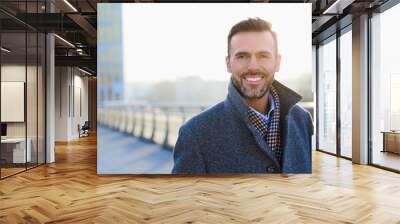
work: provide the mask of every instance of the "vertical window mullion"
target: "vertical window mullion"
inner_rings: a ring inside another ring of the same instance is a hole
[[[315,115],[316,123],[316,148],[318,151],[319,147],[319,44],[317,44],[316,47],[316,81],[315,79],[316,85],[316,106],[316,117]]]
[[[336,33],[336,152],[337,156],[341,157],[341,113],[340,115],[341,109],[340,105],[341,97],[340,85],[341,79],[341,67],[340,60],[341,62],[340,55],[340,38],[341,34],[339,29]]]
[[[2,53],[0,51],[0,124],[2,124],[1,119],[1,109],[2,111],[1,104],[1,85],[2,75],[1,71],[2,65],[2,56],[1,58]],[[2,46],[2,34],[1,30],[2,26],[1,25],[3,23],[0,23],[0,47]],[[0,161],[0,179],[2,179],[2,172],[1,174],[2,166]],[[1,159],[1,154],[2,148],[0,143],[0,145],[0,157]]]
[[[372,13],[370,10],[368,13],[367,28],[368,26],[367,37],[367,45],[368,49],[367,58],[367,67],[368,65],[367,74],[367,89],[368,87],[367,104],[368,102],[367,109],[368,107],[367,116],[368,122],[367,127],[368,153],[367,158],[367,162],[369,165],[373,163],[373,155],[372,134],[372,96],[371,98],[372,91],[372,87],[371,83],[372,77],[371,78],[372,72],[371,74],[372,68],[371,60],[372,52],[372,38],[371,27]]]
[[[39,33],[37,30],[36,35],[36,79],[36,166],[40,165],[39,164],[39,109],[38,111],[39,105],[39,81],[38,79],[39,75],[39,69],[38,71],[39,63]],[[37,0],[36,3],[36,11],[37,15],[39,14],[39,10],[38,5],[39,5],[39,1]]]
[[[27,139],[27,122],[28,124],[27,115],[27,85],[28,77],[27,79],[28,67],[28,49],[27,51],[28,45],[28,27],[26,22],[25,24],[25,79],[24,98],[24,111],[25,131],[25,170],[27,170],[27,150],[28,146]],[[27,12],[28,14],[27,8],[27,4],[28,4],[27,0],[25,2],[25,21],[27,21]]]

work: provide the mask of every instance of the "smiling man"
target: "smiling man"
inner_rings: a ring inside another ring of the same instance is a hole
[[[281,59],[278,49],[277,35],[271,28],[271,23],[258,18],[249,18],[238,23],[232,27],[228,36],[228,55],[226,59],[227,70],[232,74],[226,100],[192,118],[180,128],[179,136],[174,149],[174,167],[171,173],[178,174],[233,173],[311,173],[311,139],[313,132],[313,126],[310,114],[297,104],[301,100],[301,96],[274,79],[275,73],[279,71]]]

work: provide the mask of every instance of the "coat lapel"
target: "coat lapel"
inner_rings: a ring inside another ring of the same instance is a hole
[[[244,99],[237,90],[236,88],[231,81],[228,88],[228,96],[226,100],[227,103],[231,105],[231,106],[238,116],[240,120],[245,123],[245,124],[248,129],[252,134],[257,144],[262,151],[274,162],[276,166],[280,169],[280,165],[275,156],[275,155],[271,149],[266,143],[264,139],[251,123],[248,118],[248,110],[249,108]]]
[[[281,166],[272,150],[266,143],[264,139],[258,132],[248,119],[248,110],[249,108],[245,101],[243,97],[236,88],[231,79],[228,89],[228,94],[226,102],[245,125],[254,137],[256,142],[259,147],[275,164],[281,170]],[[292,90],[275,80],[272,84],[278,93],[280,102],[281,110],[280,121],[281,135],[282,159],[284,159],[283,156],[287,156],[286,150],[287,142],[291,139],[286,139],[287,135],[287,122],[286,115],[295,104],[301,100],[301,96]]]

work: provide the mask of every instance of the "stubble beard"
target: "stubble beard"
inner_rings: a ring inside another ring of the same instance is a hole
[[[244,75],[240,76],[239,81],[233,74],[231,77],[233,83],[242,96],[248,99],[260,99],[266,95],[269,91],[272,85],[272,81],[268,82],[267,80],[261,87],[262,88],[253,88],[245,87],[243,83],[243,79]],[[267,75],[266,76],[265,74],[263,79],[266,79]]]

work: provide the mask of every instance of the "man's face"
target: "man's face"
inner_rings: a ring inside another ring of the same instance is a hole
[[[240,32],[231,37],[230,50],[230,54],[226,57],[227,69],[232,75],[233,81],[236,86],[244,97],[251,99],[258,99],[263,97],[269,90],[274,79],[275,72],[279,72],[280,62],[280,56],[277,52],[274,39],[271,32]]]

